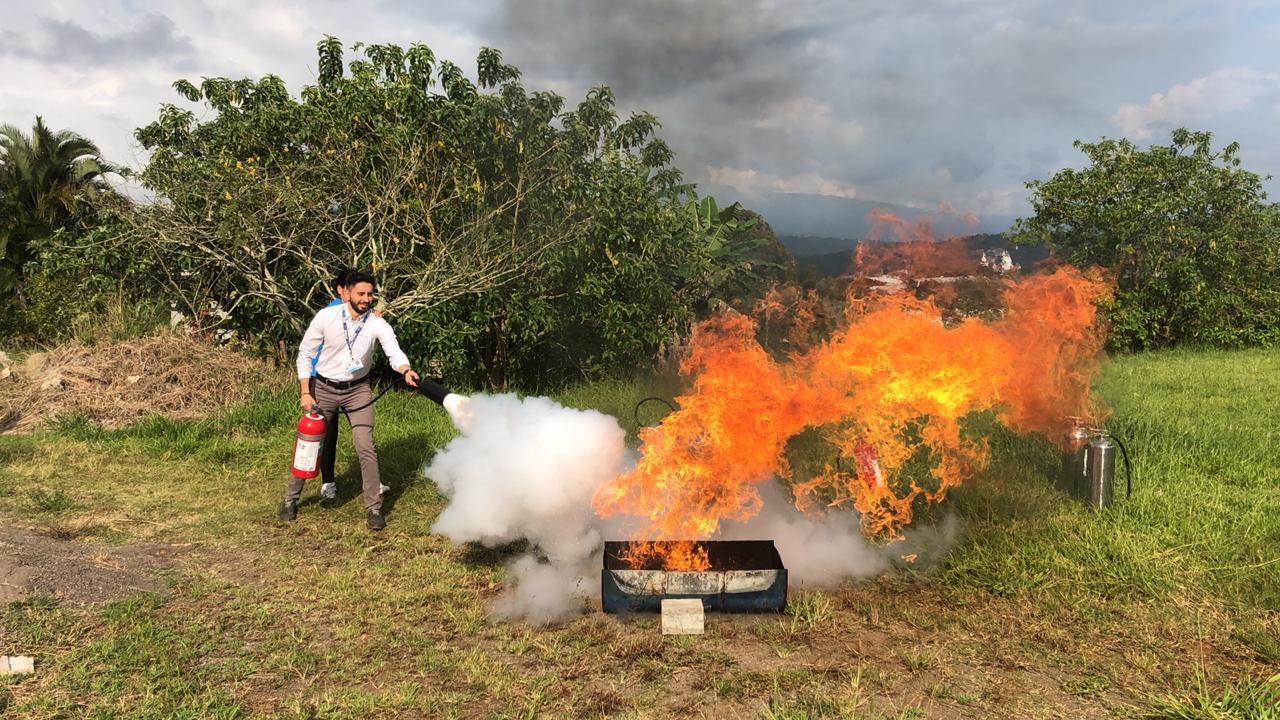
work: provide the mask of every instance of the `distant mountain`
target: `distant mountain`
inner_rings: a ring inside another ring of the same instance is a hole
[[[730,188],[708,186],[700,187],[701,192],[715,196],[722,207],[738,200],[745,207],[762,215],[794,255],[815,255],[850,249],[854,245],[850,241],[865,237],[870,229],[868,214],[873,210],[886,210],[910,222],[927,216],[934,219],[936,233],[941,237],[1005,231],[1012,223],[1012,218],[995,216],[980,218],[977,227],[968,226],[956,216],[943,217],[939,213],[890,203],[822,195],[795,193],[768,193],[755,197],[745,197]]]
[[[858,240],[849,238],[817,236],[794,235],[779,233],[778,239],[794,257],[823,255],[835,253],[847,253],[857,246]]]
[[[826,277],[838,277],[848,272],[852,266],[852,249],[830,253],[799,255],[794,255],[797,273],[803,278],[807,276]],[[780,238],[785,242],[786,238]]]
[[[837,277],[848,272],[852,266],[853,252],[857,245],[856,241],[842,240],[849,247],[834,252],[812,253],[802,253],[792,248],[804,246],[811,240],[834,241],[834,238],[800,238],[779,235],[779,240],[792,251],[798,272],[802,275],[810,274],[819,277]],[[1009,252],[1012,261],[1022,268],[1027,269],[1048,257],[1048,251],[1042,247],[1015,246],[1000,234],[986,233],[966,236],[964,240],[976,263],[983,250],[1003,250]],[[823,246],[822,241],[810,245]]]

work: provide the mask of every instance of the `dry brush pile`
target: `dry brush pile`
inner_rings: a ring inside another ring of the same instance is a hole
[[[214,346],[193,338],[174,334],[134,339],[103,345],[87,346],[75,343],[28,355],[22,363],[11,362],[0,352],[0,432],[31,431],[64,414],[78,414],[105,428],[119,427],[154,413],[173,419],[194,419],[248,400],[256,389],[282,379],[283,375],[266,364],[226,348]]]

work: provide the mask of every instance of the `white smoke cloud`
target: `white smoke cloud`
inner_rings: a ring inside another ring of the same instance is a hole
[[[832,587],[845,580],[870,577],[883,572],[889,565],[881,549],[869,543],[861,533],[857,514],[839,510],[813,515],[801,513],[785,495],[776,482],[765,482],[759,488],[764,501],[763,510],[744,524],[727,524],[722,533],[722,539],[755,539],[772,540],[788,572],[789,585],[812,587]]]
[[[598,594],[598,579],[593,583],[582,580],[600,567],[603,523],[592,512],[591,498],[596,489],[623,470],[625,458],[625,433],[614,418],[595,411],[566,408],[547,398],[506,395],[472,395],[467,428],[436,455],[423,471],[451,501],[431,528],[456,543],[475,542],[491,547],[526,538],[538,551],[517,559],[510,568],[515,582],[494,609],[500,616],[545,624],[580,610],[584,598]]]
[[[861,531],[858,514],[842,508],[833,508],[814,514],[800,512],[777,482],[765,482],[758,486],[764,505],[760,513],[744,523],[725,523],[720,539],[741,540],[772,540],[788,572],[789,585],[813,588],[833,587],[845,581],[873,577],[904,561],[904,555],[923,568],[943,557],[960,535],[960,523],[954,515],[947,515],[939,525],[921,525],[907,528],[900,539],[885,543],[869,542]]]
[[[566,408],[545,397],[522,398],[508,394],[471,396],[463,433],[443,448],[423,470],[450,501],[431,529],[458,543],[476,542],[491,548],[525,538],[534,548],[508,565],[511,583],[492,609],[499,618],[542,624],[564,620],[583,611],[600,592],[599,578],[604,539],[626,539],[622,527],[630,518],[600,519],[592,511],[591,498],[599,487],[634,465],[634,456],[625,449],[625,434],[615,418],[595,411]],[[923,564],[943,555],[958,535],[958,524],[952,516],[937,527],[911,528],[902,540],[886,544],[869,543],[859,529],[858,515],[842,508],[812,515],[799,512],[776,481],[758,486],[764,502],[762,512],[745,522],[725,522],[718,539],[761,539],[774,541],[793,586],[826,587],[883,573],[905,555],[917,555]]]
[[[939,523],[933,525],[917,524],[904,529],[902,538],[885,546],[886,556],[893,559],[911,557],[911,562],[920,568],[927,568],[940,561],[960,538],[963,531],[962,522],[954,513],[948,512]]]
[[[597,552],[571,562],[556,564],[543,560],[532,554],[521,555],[506,568],[514,580],[491,609],[496,617],[511,620],[523,620],[536,625],[548,624],[564,620],[582,612],[587,608],[590,599],[600,593],[600,576],[601,554],[598,547]]]

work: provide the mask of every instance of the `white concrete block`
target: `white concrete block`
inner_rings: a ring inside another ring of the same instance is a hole
[[[6,656],[0,663],[0,674],[29,674],[34,673],[34,658],[29,656]]]
[[[704,633],[704,611],[702,601],[698,599],[662,599],[661,604],[662,628],[663,635],[699,635]]]

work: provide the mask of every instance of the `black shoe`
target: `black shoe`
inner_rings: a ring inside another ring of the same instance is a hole
[[[367,525],[369,529],[377,531],[385,528],[386,524],[385,520],[381,512],[375,511],[369,511],[367,514]]]
[[[296,521],[298,505],[296,500],[284,500],[277,513],[277,518],[282,521]]]

